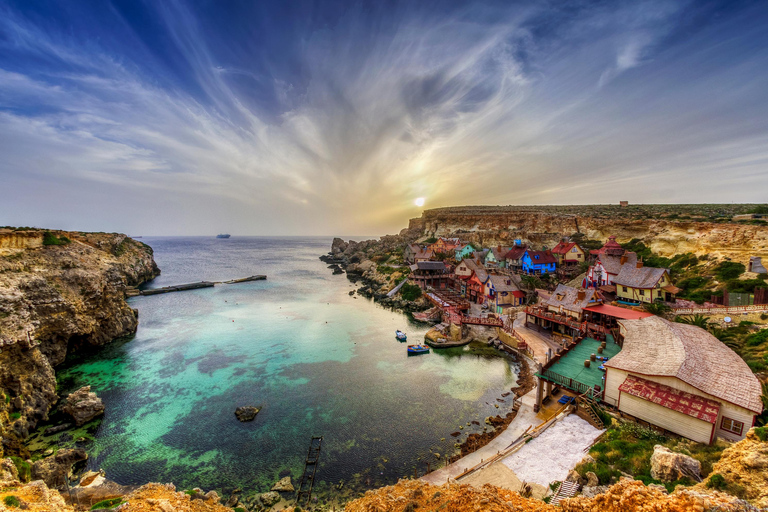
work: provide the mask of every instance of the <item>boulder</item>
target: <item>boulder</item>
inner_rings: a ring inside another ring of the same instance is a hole
[[[585,481],[577,471],[573,470],[571,470],[568,474],[565,481],[569,482],[573,482],[582,485]]]
[[[699,461],[685,454],[674,452],[665,447],[660,445],[656,445],[651,460],[651,474],[652,478],[665,482],[671,482],[686,477],[701,483],[701,465]]]
[[[56,454],[34,462],[32,469],[32,476],[33,480],[43,480],[45,484],[52,488],[64,487],[72,465],[76,463],[87,459],[87,453],[81,449],[77,448],[75,449],[65,449],[59,450]]]
[[[581,492],[583,497],[592,498],[600,494],[607,492],[611,486],[605,485],[603,486],[587,486],[583,487]]]
[[[19,480],[18,470],[13,462],[10,458],[0,459],[0,486],[4,487],[9,486],[14,482],[18,482]]]
[[[290,475],[281,479],[271,487],[271,491],[284,492],[295,492],[295,488],[292,484]]]
[[[275,491],[271,491],[266,493],[261,494],[259,498],[262,504],[267,507],[270,507],[279,502],[281,498],[279,494]]]
[[[244,422],[252,421],[261,409],[253,406],[244,406],[242,407],[237,407],[235,411],[235,415],[239,421]]]
[[[103,414],[105,408],[101,399],[97,397],[96,393],[90,391],[90,386],[84,386],[68,396],[64,401],[64,405],[61,407],[61,411],[71,416],[74,420],[77,426],[81,426],[96,417]]]
[[[597,487],[599,484],[599,480],[597,476],[594,472],[590,471],[589,471],[585,474],[586,482],[585,486],[588,487]]]

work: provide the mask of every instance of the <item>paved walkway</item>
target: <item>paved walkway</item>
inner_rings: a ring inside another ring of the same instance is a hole
[[[532,405],[535,400],[535,388],[521,399],[521,406],[516,416],[504,431],[489,443],[476,451],[443,468],[434,471],[422,477],[421,480],[437,485],[445,483],[449,478],[454,479],[464,472],[488,460],[511,445],[515,441],[530,427],[536,427],[543,422],[535,416]]]
[[[552,349],[553,355],[560,348],[558,344],[551,340],[550,334],[542,333],[536,330],[525,327],[525,312],[523,311],[518,313],[513,324],[514,329],[524,337],[526,342],[533,352],[536,360],[543,365],[547,362],[547,350]]]

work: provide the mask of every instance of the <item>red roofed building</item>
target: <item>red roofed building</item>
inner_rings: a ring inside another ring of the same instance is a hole
[[[586,261],[586,253],[577,243],[573,242],[561,241],[551,251],[552,255],[557,259],[558,266],[575,266],[582,262]]]

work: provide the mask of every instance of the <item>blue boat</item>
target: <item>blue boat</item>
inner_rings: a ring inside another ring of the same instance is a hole
[[[430,349],[427,345],[407,345],[407,355],[416,355],[420,354],[429,353]]]
[[[395,332],[396,338],[400,341],[406,341],[407,339],[406,333],[402,332],[404,331],[396,330],[396,334]]]
[[[225,239],[230,238],[230,234],[218,234],[216,237],[216,238]]]

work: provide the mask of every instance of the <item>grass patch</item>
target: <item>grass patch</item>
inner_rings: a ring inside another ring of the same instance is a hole
[[[25,483],[30,481],[31,477],[31,464],[17,456],[10,456],[11,459],[15,466],[16,466],[20,481]]]
[[[123,497],[117,497],[119,498],[114,498],[100,501],[94,504],[91,508],[91,510],[102,509],[107,509],[114,508],[123,503]]]
[[[65,236],[58,237],[50,231],[46,231],[43,235],[43,245],[49,246],[50,245],[66,245],[72,242]]]
[[[6,506],[16,508],[20,507],[21,503],[18,497],[11,495],[4,497],[3,501]]]
[[[768,427],[757,427],[753,430],[755,434],[761,442],[768,442]]]
[[[12,421],[14,421],[21,418],[21,412],[19,411],[15,411],[17,412],[11,412],[9,416]]]

